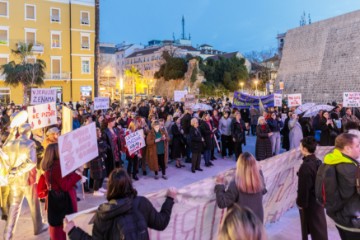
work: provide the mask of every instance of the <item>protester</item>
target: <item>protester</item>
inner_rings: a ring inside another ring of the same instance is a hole
[[[169,179],[166,175],[166,168],[168,160],[167,158],[168,144],[169,139],[168,135],[164,130],[160,129],[160,125],[159,121],[154,121],[152,124],[152,129],[149,133],[146,138],[146,146],[147,144],[146,153],[146,157],[149,168],[155,173],[155,179],[158,179],[158,172],[160,168],[161,170],[163,179]]]
[[[221,142],[222,147],[221,154],[223,158],[227,156],[230,158],[233,154],[233,145],[231,128],[232,126],[232,120],[233,119],[229,118],[229,112],[224,112],[219,122],[219,131],[221,135]],[[228,154],[227,152],[228,150]]]
[[[189,135],[189,131],[190,131],[192,115],[193,113],[191,108],[187,108],[185,111],[185,112],[181,119],[181,128],[182,128],[184,132],[184,136],[186,140],[186,162],[190,163],[191,161],[191,149]]]
[[[258,125],[256,128],[256,139],[255,152],[256,160],[260,161],[269,158],[273,156],[271,143],[270,138],[272,135],[272,133],[270,129],[263,116],[262,116],[258,118]]]
[[[352,114],[352,109],[350,108],[346,108],[346,110],[345,114],[342,118],[342,126],[344,126],[349,122],[355,122],[359,125],[358,126],[360,125],[360,121],[356,116]]]
[[[272,149],[272,154],[274,155],[278,155],[280,152],[281,138],[280,134],[280,130],[283,126],[283,124],[280,117],[277,116],[275,112],[271,113],[271,118],[268,119],[267,122],[272,134],[270,137]]]
[[[121,148],[122,150],[121,141],[119,137],[118,128],[115,128],[115,118],[108,118],[104,120],[104,121],[107,126],[103,133],[103,137],[106,142],[110,147],[110,148],[107,153],[107,158],[105,163],[106,169],[107,174],[110,174],[115,167],[120,167],[122,164],[121,156],[120,152]]]
[[[219,175],[216,179],[215,191],[216,197],[216,202],[219,208],[231,208],[235,202],[240,206],[247,207],[251,209],[259,219],[263,223],[264,214],[263,203],[262,204],[263,195],[268,191],[266,191],[264,179],[261,171],[253,155],[249,152],[245,152],[241,154],[237,162],[236,167],[234,179],[231,181],[226,191],[225,188],[225,180],[224,175]]]
[[[172,188],[168,190],[166,198],[159,213],[147,198],[141,196],[137,196],[137,191],[133,188],[131,180],[124,169],[115,169],[110,175],[109,179],[107,197],[108,202],[100,205],[95,215],[92,236],[89,235],[79,227],[76,227],[73,221],[68,222],[65,218],[64,230],[71,240],[110,239],[150,239],[149,233],[147,232],[147,228],[153,229],[159,231],[163,231],[169,223],[172,210],[177,193],[176,189]],[[142,217],[140,220],[140,214]]]
[[[239,205],[235,204],[231,209],[227,211],[222,221],[219,231],[217,240],[265,240],[267,239],[265,230],[263,225],[256,215],[248,208],[244,207],[240,207]]]
[[[294,113],[293,113],[290,120],[289,121],[288,126],[290,131],[289,134],[290,149],[294,149],[300,146],[300,142],[302,138],[303,139],[302,129],[300,124],[298,120],[298,115]]]
[[[199,123],[197,118],[192,118],[191,121],[191,126],[189,134],[189,136],[191,140],[191,148],[192,162],[191,169],[192,173],[195,173],[195,170],[199,171],[203,171],[204,170],[200,168],[201,155],[205,142],[205,141],[201,134],[199,127]]]
[[[135,181],[139,180],[138,175],[137,177],[138,167],[138,159],[142,157],[141,149],[135,152],[130,154],[128,146],[125,146],[126,152],[126,158],[128,162],[127,168],[127,172],[130,177],[131,175],[133,180],[134,179]],[[126,132],[126,136],[127,136],[132,133],[136,132],[136,130],[137,130],[134,122],[131,122],[128,127],[128,131]]]
[[[319,124],[320,131],[321,130],[319,146],[334,146],[335,142],[335,139],[340,132],[333,120],[330,117],[329,112],[325,111],[323,111],[322,117]]]
[[[172,136],[173,136],[172,144],[172,148],[171,154],[172,158],[176,160],[176,165],[174,165],[178,168],[184,167],[186,166],[182,164],[181,158],[185,157],[185,140],[183,134],[182,135],[183,130],[181,129],[180,118],[176,117],[174,119],[175,123],[171,127],[170,131]]]
[[[284,122],[284,126],[281,130],[280,132],[283,137],[282,140],[282,148],[286,150],[287,151],[289,151],[290,147],[289,133],[290,133],[289,125],[288,124],[292,116],[292,114],[293,113],[289,112],[287,113],[287,117]]]
[[[310,234],[312,240],[324,240],[328,239],[327,232],[327,226],[325,214],[323,206],[320,205],[316,199],[315,192],[315,182],[317,171],[322,162],[315,155],[316,148],[317,144],[314,138],[310,136],[301,140],[300,151],[303,156],[303,162],[298,172],[298,187],[297,198],[296,203],[299,209],[301,218],[301,223],[303,239],[307,239],[307,235]]]
[[[203,113],[202,120],[200,123],[200,127],[199,127],[201,134],[205,141],[204,152],[203,154],[205,162],[205,166],[208,167],[213,166],[213,163],[209,160],[211,160],[211,150],[213,149],[214,145],[213,143],[214,133],[216,129],[214,129],[210,121],[210,114],[208,113]]]
[[[235,118],[232,120],[231,125],[231,133],[233,144],[235,155],[236,162],[242,152],[242,144],[246,143],[245,142],[245,123],[241,118],[241,114],[238,112],[235,113]]]

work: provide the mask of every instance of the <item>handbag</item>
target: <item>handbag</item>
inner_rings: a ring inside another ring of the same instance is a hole
[[[52,169],[51,167],[50,174],[50,182],[48,192],[47,212],[48,220],[49,225],[54,227],[63,225],[63,220],[65,216],[74,212],[73,209],[71,197],[70,198],[69,192],[60,190],[58,191],[52,189]]]

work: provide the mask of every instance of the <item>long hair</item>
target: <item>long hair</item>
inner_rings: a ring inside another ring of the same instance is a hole
[[[237,167],[235,173],[235,182],[238,189],[239,190],[246,193],[257,193],[263,190],[263,188],[264,188],[262,179],[256,160],[252,154],[248,152],[243,152],[239,157],[237,161]]]
[[[109,201],[115,199],[119,199],[129,197],[136,197],[137,195],[137,191],[133,188],[131,179],[130,178],[126,171],[122,168],[117,168],[112,171],[109,177],[107,196],[107,200]]]
[[[229,208],[226,214],[223,219],[218,235],[218,240],[235,240],[239,239],[254,240],[265,240],[267,239],[265,231],[263,225],[256,215],[248,208],[243,208],[235,204],[230,208]]]
[[[53,143],[49,145],[46,148],[43,159],[41,163],[41,167],[43,171],[46,171],[50,169],[53,165],[55,161],[59,161],[59,150],[58,143]]]

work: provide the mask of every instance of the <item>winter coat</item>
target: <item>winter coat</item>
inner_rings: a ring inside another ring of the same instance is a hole
[[[234,140],[235,138],[235,142],[240,142],[246,144],[245,131],[245,122],[241,119],[240,118],[240,123],[236,121],[235,117],[233,120],[232,118],[231,129],[231,135]]]
[[[155,141],[156,137],[154,128],[148,134],[146,138],[146,146],[147,144],[146,151],[146,159],[149,167],[151,171],[159,171],[157,148]],[[161,135],[165,135],[166,139],[164,141],[164,151],[165,149],[164,158],[165,166],[167,166],[168,158],[169,138],[168,134],[162,129],[160,129]]]
[[[170,131],[172,136],[173,136],[172,145],[172,152],[171,150],[172,159],[177,159],[182,157],[180,156],[185,156],[185,141],[184,137],[181,133],[179,127],[178,128],[177,124],[173,124]]]
[[[204,143],[202,140],[202,136],[199,128],[196,129],[196,128],[192,126],[189,133],[191,141],[191,149],[192,153],[201,153],[203,150]]]
[[[318,168],[322,162],[313,154],[307,156],[303,158],[303,162],[299,169],[298,176],[298,185],[297,198],[296,202],[299,207],[301,207],[304,215],[304,220],[307,227],[308,231],[311,235],[312,239],[317,240],[327,240],[327,226],[324,208],[317,202],[315,194],[315,181]]]
[[[284,122],[284,126],[281,130],[281,135],[283,136],[282,147],[284,149],[288,151],[290,148],[289,132],[290,132],[289,128],[288,123],[290,119],[291,118],[287,117]]]
[[[90,162],[90,175],[92,179],[101,179],[106,177],[105,162],[106,157],[107,159],[107,153],[110,148],[110,147],[106,142],[106,141],[101,138],[97,140],[98,146],[98,150],[99,154],[98,157],[97,157]]]
[[[214,145],[213,138],[214,138],[213,133],[210,128],[207,122],[203,121],[202,120],[199,126],[199,127],[201,134],[203,137],[205,141],[205,150],[212,150]]]
[[[94,223],[91,236],[81,229],[75,226],[68,234],[70,240],[98,240],[121,239],[120,226],[114,226],[113,223],[121,215],[126,213],[132,209],[134,200],[131,198],[122,198],[124,199],[112,200],[99,206],[94,219]],[[160,231],[164,230],[166,228],[170,221],[171,212],[174,204],[174,199],[167,197],[161,208],[160,212],[158,212],[147,198],[139,196],[139,202],[137,211],[143,216],[147,224],[148,228]],[[134,227],[134,223],[129,223],[129,227]]]
[[[288,125],[290,130],[289,135],[290,149],[292,149],[296,148],[300,146],[300,142],[303,138],[303,135],[301,126],[297,119],[290,119]]]
[[[360,206],[359,195],[356,188],[356,180],[357,166],[358,164],[355,159],[350,158],[350,157],[345,155],[336,148],[334,151],[326,155],[324,159],[324,163],[331,165],[336,165],[336,174],[338,186],[339,193],[341,198],[337,200],[342,203],[343,207],[339,211],[335,212],[326,211],[327,215],[333,219],[339,225],[351,228],[356,228],[351,221],[357,217],[360,217]]]
[[[256,128],[256,134],[257,138],[256,139],[255,152],[255,156],[258,161],[263,160],[269,158],[273,156],[272,149],[271,141],[269,136],[268,135],[271,131],[268,125],[266,123],[265,125],[265,129],[262,129],[261,125],[258,125]]]
[[[240,206],[247,207],[252,210],[262,223],[264,219],[264,214],[263,201],[262,203],[263,196],[267,191],[265,186],[265,182],[261,170],[260,172],[261,176],[264,188],[264,189],[257,193],[251,194],[243,192],[238,189],[236,185],[235,180],[232,180],[229,185],[227,190],[225,192],[225,186],[221,184],[215,185],[216,202],[219,208],[230,208],[235,202]]]
[[[333,121],[334,126],[331,126],[331,124],[327,124],[327,120],[324,118],[323,118],[320,120],[319,127],[321,131],[319,146],[334,146],[335,144],[335,139],[340,132],[335,123]]]
[[[106,128],[103,134],[103,138],[110,147],[108,150],[107,154],[108,160],[109,161],[114,164],[114,168],[115,166],[115,160],[113,159],[116,159],[114,155],[115,154],[114,151],[115,146],[113,141],[112,140],[112,134],[108,128]],[[120,152],[122,149],[121,141],[120,136],[119,129],[114,127],[113,129],[115,134],[118,136],[117,143],[119,158],[120,159],[121,159],[121,155]]]
[[[360,124],[360,120],[354,115],[349,115],[345,114],[342,118],[342,126],[344,126],[345,127],[348,122],[355,122],[359,124]]]
[[[268,124],[271,131],[272,132],[280,132],[280,130],[283,126],[283,122],[280,120],[275,119],[271,118],[267,120],[267,124]]]
[[[257,109],[253,108],[254,109],[250,109],[250,119],[251,125],[257,125],[258,123],[258,119],[260,115],[259,116],[259,111]]]
[[[181,122],[181,127],[184,131],[185,136],[186,135],[189,134],[190,129],[191,125],[191,121],[192,117],[190,113],[187,113],[182,117]]]
[[[232,120],[229,116],[226,120],[224,117],[222,117],[219,122],[219,131],[221,135],[230,136],[231,134],[231,126]]]

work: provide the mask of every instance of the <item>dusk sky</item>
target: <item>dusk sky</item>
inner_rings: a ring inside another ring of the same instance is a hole
[[[149,40],[156,39],[160,40],[171,39],[174,33],[176,38],[180,38],[181,30],[181,17],[185,15],[186,27],[186,35],[191,34],[193,46],[205,43],[212,45],[216,49],[229,52],[238,51],[245,53],[254,50],[260,50],[272,48],[277,46],[276,39],[277,34],[299,26],[300,17],[304,11],[311,14],[312,23],[318,21],[360,9],[360,0],[262,0],[252,1],[230,0],[181,0],[177,1],[169,0],[101,0],[101,33],[100,37],[101,42],[116,43],[126,42],[147,44]]]

